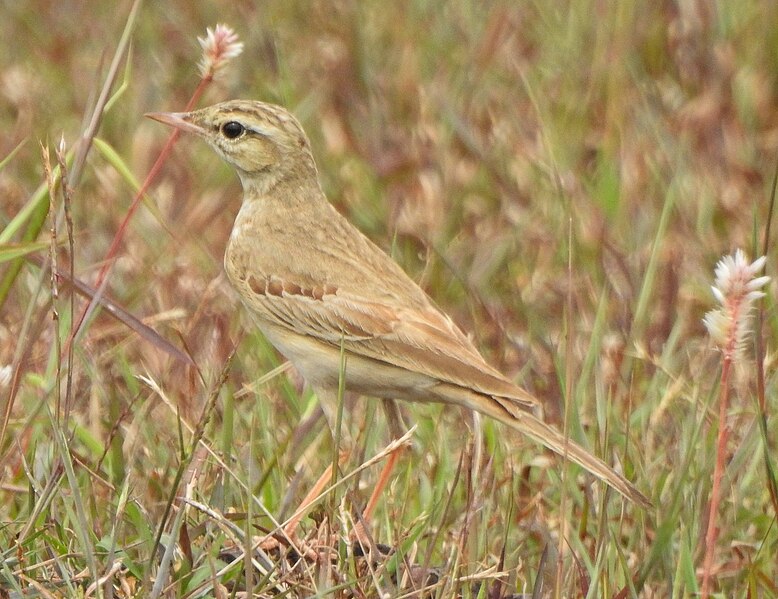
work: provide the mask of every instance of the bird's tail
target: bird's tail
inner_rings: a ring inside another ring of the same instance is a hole
[[[652,504],[648,498],[623,476],[615,471],[603,461],[532,414],[519,408],[508,399],[497,398],[480,394],[472,390],[444,383],[435,389],[439,399],[446,402],[465,406],[493,418],[582,467],[596,477],[609,485],[625,497],[644,508],[650,508]]]
[[[530,413],[524,412],[518,412],[514,414],[505,413],[503,418],[497,415],[497,419],[518,432],[522,433],[560,455],[572,461],[612,487],[624,496],[644,508],[651,508],[651,501],[623,476],[615,471],[603,461]]]

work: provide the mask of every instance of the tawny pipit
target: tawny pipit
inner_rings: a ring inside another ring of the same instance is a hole
[[[455,404],[486,414],[572,460],[641,506],[650,506],[648,499],[620,474],[529,412],[539,401],[486,363],[467,337],[392,260],[332,207],[321,189],[309,142],[298,121],[284,108],[256,101],[230,101],[187,113],[151,113],[146,116],[201,137],[238,172],[245,193],[224,257],[227,276],[268,340],[290,360],[319,395],[335,396],[341,374],[341,346],[346,356],[345,381],[347,390],[379,398]]]

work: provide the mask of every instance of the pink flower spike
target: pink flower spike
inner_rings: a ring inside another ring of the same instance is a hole
[[[213,77],[229,60],[238,56],[242,53],[244,45],[239,39],[233,29],[226,25],[218,24],[214,29],[206,28],[206,38],[197,37],[203,50],[203,54],[199,66],[200,73],[203,79]]]

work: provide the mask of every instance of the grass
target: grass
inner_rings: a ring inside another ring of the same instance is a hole
[[[769,202],[776,161],[778,42],[775,5],[762,0],[694,5],[575,2],[401,2],[388,9],[381,3],[235,3],[228,8],[197,1],[142,4],[133,20],[130,4],[91,3],[56,9],[36,0],[6,4],[0,30],[7,47],[0,57],[0,191],[0,373],[0,596],[192,597],[271,596],[410,596],[429,583],[429,597],[505,597],[522,592],[561,597],[689,597],[699,593],[717,440],[720,357],[700,321],[715,302],[709,290],[716,260],[739,246],[773,266]],[[341,466],[338,481],[303,519],[298,534],[305,547],[328,547],[327,558],[315,562],[253,543],[295,513],[303,497],[338,454],[309,391],[253,327],[221,274],[221,256],[241,197],[238,181],[202,144],[186,138],[176,144],[123,235],[104,287],[97,282],[110,245],[169,132],[142,117],[149,110],[181,110],[197,88],[198,37],[219,21],[234,27],[247,47],[204,92],[200,105],[238,96],[282,103],[298,115],[312,140],[325,190],[336,207],[393,256],[475,340],[489,361],[543,399],[548,417],[623,471],[657,506],[645,513],[594,484],[575,469],[494,424],[447,407],[403,405],[406,420],[417,426],[372,520],[364,523],[374,543],[368,559],[347,542],[384,462],[364,466],[390,443],[383,412],[375,401],[345,397],[344,427],[357,449]],[[778,596],[776,508],[768,468],[775,469],[775,379],[772,347],[778,334],[773,285],[763,303],[758,329],[764,348],[764,390],[753,350],[732,374],[729,456],[724,473],[712,589],[725,597]],[[72,193],[48,192],[38,140],[49,148],[53,171],[61,134]],[[82,295],[102,297],[71,344],[71,330],[88,303]],[[49,266],[54,255],[62,276],[52,285]],[[95,140],[80,162],[82,133]],[[102,90],[107,108],[93,112]],[[74,225],[68,236],[65,203]]]

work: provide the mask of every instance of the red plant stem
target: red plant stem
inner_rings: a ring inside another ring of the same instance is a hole
[[[104,282],[108,274],[121,245],[129,222],[139,206],[141,200],[161,169],[180,134],[179,129],[174,129],[165,144],[133,199],[127,212],[110,245],[94,285],[99,291],[81,313],[77,320],[66,345],[67,349],[80,331],[84,321],[97,304],[104,287]],[[185,111],[191,110],[199,99],[207,86],[213,79],[213,73],[208,73],[202,78],[186,106]]]
[[[713,565],[717,535],[716,521],[721,497],[721,483],[726,457],[726,449],[729,433],[727,422],[729,387],[728,381],[732,363],[732,352],[728,351],[724,353],[720,385],[719,412],[719,425],[716,460],[714,468],[713,481],[705,542],[705,553],[703,569],[703,579],[701,595],[701,599],[707,599],[710,592],[711,572]]]

